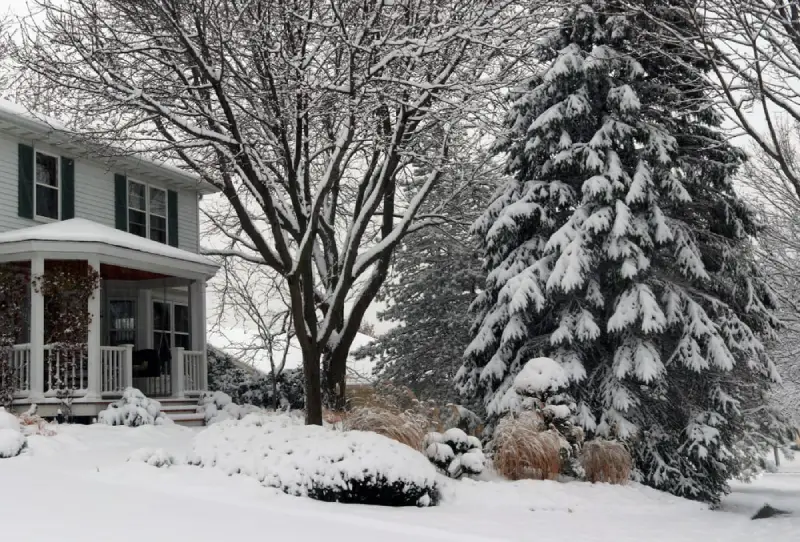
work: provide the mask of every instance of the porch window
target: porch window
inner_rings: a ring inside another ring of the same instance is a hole
[[[35,213],[37,218],[42,218],[55,220],[59,220],[59,191],[60,185],[59,180],[59,158],[51,155],[36,151],[35,156]]]
[[[109,346],[118,346],[126,344],[135,344],[136,322],[136,305],[134,300],[111,300],[109,306]]]
[[[167,240],[167,194],[166,190],[134,181],[128,180],[128,232],[166,244]]]
[[[162,344],[168,347],[182,347],[186,349],[190,349],[189,318],[189,309],[187,305],[169,302],[154,302],[153,307],[153,328],[154,332],[153,339],[153,347],[157,350],[162,349]]]

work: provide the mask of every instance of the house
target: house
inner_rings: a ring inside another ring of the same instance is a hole
[[[95,269],[100,276],[99,286],[87,302],[91,321],[79,359],[64,360],[46,340],[48,321],[44,296],[32,287],[28,292],[26,332],[10,355],[13,370],[14,408],[23,409],[36,402],[42,415],[53,415],[64,399],[52,381],[63,371],[71,371],[70,399],[74,416],[93,416],[131,384],[150,396],[180,400],[195,396],[207,388],[206,340],[206,281],[215,274],[219,266],[199,253],[199,198],[217,190],[181,170],[137,157],[106,158],[79,143],[55,122],[44,120],[11,103],[0,101],[0,263],[17,268],[28,277],[37,277],[53,265],[65,262]]]

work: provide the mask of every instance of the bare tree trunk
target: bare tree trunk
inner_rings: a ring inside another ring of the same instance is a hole
[[[308,425],[322,425],[322,409],[320,371],[320,358],[319,353],[308,349],[302,349],[303,359],[305,387],[305,408],[306,414],[305,423]]]
[[[773,451],[774,451],[774,458],[776,467],[780,467],[780,456],[778,447],[776,446]]]
[[[341,412],[346,408],[346,369],[347,355],[349,348],[345,349],[337,348],[333,352],[326,354],[326,377],[325,381],[327,406],[334,411]]]

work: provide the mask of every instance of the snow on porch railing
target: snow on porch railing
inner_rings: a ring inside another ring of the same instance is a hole
[[[16,396],[25,396],[30,392],[31,368],[31,351],[30,344],[19,344],[9,347],[3,348],[1,355],[7,359],[10,366],[11,372],[10,376],[11,382],[11,388]]]
[[[125,345],[116,347],[101,346],[101,393],[106,394],[122,393],[125,388],[132,385],[132,359],[133,345]]]
[[[72,396],[85,395],[88,387],[88,359],[86,347],[62,347],[56,344],[49,344],[44,346],[45,380],[46,384],[45,391],[45,396],[57,396],[61,393],[67,393]]]
[[[182,351],[184,372],[184,391],[188,393],[198,393],[204,391],[205,388],[203,380],[203,370],[204,352],[200,351],[186,351]]]

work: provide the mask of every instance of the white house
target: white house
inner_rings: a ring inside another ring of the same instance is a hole
[[[101,276],[100,287],[89,300],[90,325],[84,354],[72,367],[73,415],[92,417],[127,386],[134,385],[150,396],[184,399],[206,390],[206,282],[219,269],[215,263],[199,254],[199,198],[216,190],[181,170],[136,157],[107,159],[97,156],[54,123],[41,120],[12,103],[0,101],[0,264],[12,264],[30,277],[41,275],[51,262],[78,261],[97,270]],[[45,342],[46,315],[43,295],[30,288],[28,332],[13,349],[15,408],[36,402],[44,416],[54,413],[60,401],[51,382],[63,362]]]

